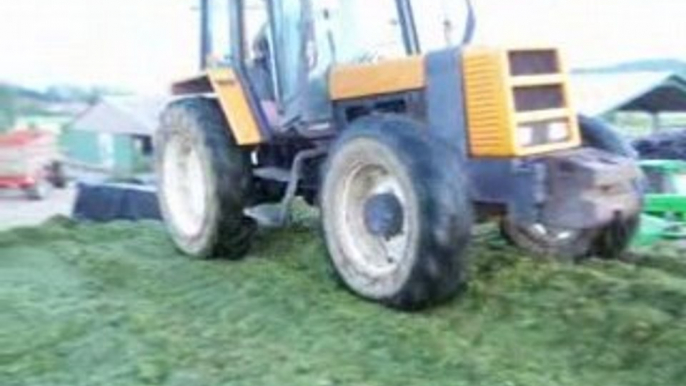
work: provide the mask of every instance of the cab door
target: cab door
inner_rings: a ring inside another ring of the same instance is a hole
[[[306,72],[304,49],[306,28],[304,14],[304,0],[269,0],[272,5],[271,23],[272,27],[272,38],[274,50],[274,66],[276,70],[276,88],[277,96],[282,115],[282,120],[287,124],[301,117],[302,105],[302,90],[305,83],[305,70]]]

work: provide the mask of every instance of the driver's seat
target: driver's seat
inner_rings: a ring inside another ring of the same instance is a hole
[[[273,74],[270,58],[270,45],[266,25],[257,36],[252,48],[253,50],[254,58],[248,67],[248,75],[261,107],[270,128],[278,128],[280,125],[280,119],[278,107],[274,93]]]

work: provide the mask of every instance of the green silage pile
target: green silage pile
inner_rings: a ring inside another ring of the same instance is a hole
[[[472,285],[462,297],[445,306],[419,314],[398,313],[361,301],[341,289],[331,280],[313,221],[306,219],[290,229],[261,234],[252,255],[244,262],[190,260],[176,253],[157,224],[76,225],[66,220],[54,221],[38,228],[0,233],[0,385],[321,385],[516,385],[529,386],[580,385],[585,386],[686,385],[686,258],[675,248],[666,247],[640,253],[632,263],[596,261],[577,266],[531,260],[505,245],[491,229],[480,230],[473,250]]]

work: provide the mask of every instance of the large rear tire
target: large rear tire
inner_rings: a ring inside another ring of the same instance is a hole
[[[255,229],[255,223],[244,216],[244,208],[252,190],[252,173],[249,153],[236,144],[220,108],[215,101],[203,97],[178,101],[170,105],[162,115],[161,124],[156,137],[156,166],[158,177],[158,191],[162,213],[172,238],[178,248],[186,254],[201,258],[220,257],[234,259],[242,257],[249,249],[250,241]]]
[[[574,231],[570,230],[545,228],[542,224],[516,224],[505,218],[501,225],[501,231],[506,240],[537,257],[552,257],[564,260],[578,260],[594,256],[609,259],[613,259],[621,257],[629,246],[640,224],[640,214],[634,216],[618,219],[608,225],[599,228]],[[584,145],[629,158],[635,158],[636,154],[631,145],[610,127],[597,119],[580,116],[579,123]],[[636,183],[636,194],[641,194],[640,184]]]
[[[456,294],[466,281],[467,248],[471,237],[472,209],[468,194],[468,186],[455,153],[450,151],[442,144],[431,142],[422,133],[426,129],[413,121],[392,117],[371,117],[361,119],[342,135],[333,148],[325,166],[320,201],[324,235],[335,274],[346,287],[359,296],[399,309],[415,310],[441,302]]]

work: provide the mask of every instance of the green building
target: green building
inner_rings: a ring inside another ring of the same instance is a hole
[[[119,176],[129,176],[150,171],[152,158],[152,138],[158,123],[158,118],[167,101],[163,98],[113,97],[104,99],[87,110],[66,127],[62,136],[62,145],[68,162],[73,166]]]

